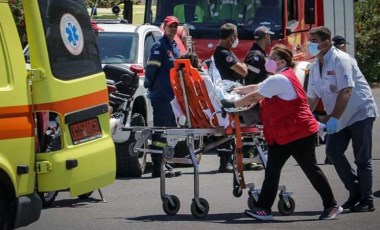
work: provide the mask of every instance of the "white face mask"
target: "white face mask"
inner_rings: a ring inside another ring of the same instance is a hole
[[[239,43],[239,39],[237,37],[236,39],[232,45],[232,48],[236,48],[237,47]]]

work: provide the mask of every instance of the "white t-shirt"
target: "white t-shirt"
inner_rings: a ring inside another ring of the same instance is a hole
[[[272,75],[270,76],[262,82],[258,84],[259,88],[258,89],[258,93],[267,98],[272,98],[273,96],[277,96],[282,99],[288,101],[297,98],[297,94],[293,86],[288,78],[283,75],[279,73],[278,74]]]

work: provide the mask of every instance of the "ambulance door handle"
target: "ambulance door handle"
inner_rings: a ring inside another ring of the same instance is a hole
[[[78,162],[77,159],[68,159],[70,160],[66,160],[66,169],[69,170],[78,166]]]

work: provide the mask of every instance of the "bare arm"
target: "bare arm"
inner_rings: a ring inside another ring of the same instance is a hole
[[[248,68],[246,64],[244,63],[239,62],[235,64],[236,65],[231,66],[232,71],[233,70],[240,75],[244,77],[246,77],[248,74]]]
[[[235,92],[242,95],[246,95],[250,93],[254,92],[258,90],[258,85],[249,85],[240,87],[234,89]]]
[[[265,97],[257,92],[252,92],[239,99],[234,102],[236,103],[234,103],[236,107],[241,107],[250,105],[256,103],[261,100],[265,98]]]
[[[311,111],[313,112],[315,109],[318,103],[319,99],[320,98],[309,98],[308,96],[307,100],[308,98],[308,103]]]
[[[338,119],[340,118],[343,113],[344,112],[349,100],[350,96],[352,92],[352,88],[348,87],[350,88],[345,88],[341,90],[338,94],[334,109],[333,110],[332,115],[331,113],[330,117],[334,117]]]

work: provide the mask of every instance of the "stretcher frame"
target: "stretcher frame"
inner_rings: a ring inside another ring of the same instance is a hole
[[[265,167],[266,167],[266,153],[262,147],[263,143],[259,140],[263,138],[263,127],[259,125],[248,127],[241,127],[240,120],[238,113],[228,113],[230,124],[234,123],[234,128],[230,125],[228,128],[218,127],[215,124],[217,121],[215,116],[207,119],[201,119],[202,115],[205,115],[203,111],[193,111],[195,108],[189,105],[195,102],[190,100],[189,95],[194,95],[196,90],[204,92],[205,85],[194,86],[194,76],[199,76],[198,72],[195,68],[191,67],[190,60],[184,59],[179,59],[174,61],[174,67],[171,71],[171,83],[176,97],[185,112],[187,124],[179,128],[153,127],[124,127],[123,130],[128,130],[135,133],[136,142],[131,144],[129,150],[129,154],[135,156],[142,152],[150,153],[163,154],[163,159],[161,163],[160,190],[160,194],[163,205],[164,212],[168,215],[176,215],[180,208],[180,200],[174,195],[170,195],[166,193],[165,179],[165,163],[172,163],[192,164],[194,169],[194,195],[191,206],[191,212],[194,218],[202,218],[206,217],[209,211],[209,205],[206,199],[200,197],[199,190],[199,163],[202,153],[214,148],[232,139],[235,139],[235,150],[233,156],[233,195],[240,198],[243,189],[249,188],[248,207],[253,208],[257,200],[260,190],[256,189],[254,183],[246,183],[244,177],[244,163],[251,163],[252,159],[243,158],[242,147],[242,137],[253,137],[254,144],[257,149]],[[174,158],[174,148],[177,143],[185,138],[190,154],[190,158]],[[148,148],[148,141],[154,134],[159,135],[167,140],[167,146],[162,150],[155,150]],[[290,198],[291,193],[287,192],[285,186],[279,186],[280,198],[283,202],[284,209],[294,209],[294,201]],[[202,138],[212,136],[225,137],[205,145]],[[207,106],[212,105],[207,95],[203,95],[206,96],[202,100],[206,101]],[[195,149],[194,140],[200,140],[199,148]],[[218,111],[210,111],[215,115]]]

